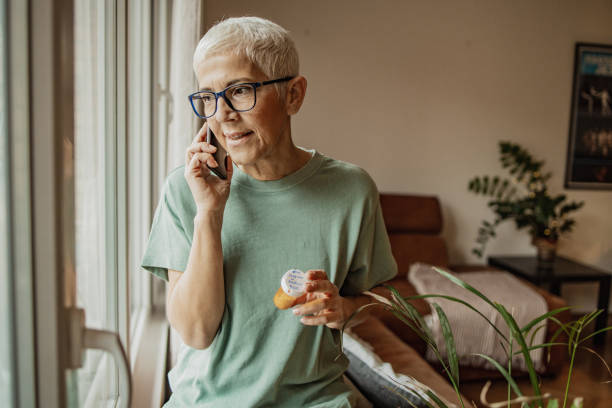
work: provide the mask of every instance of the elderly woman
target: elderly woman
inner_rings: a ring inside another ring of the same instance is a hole
[[[202,38],[194,54],[194,67],[200,90],[192,96],[207,102],[193,106],[196,114],[207,121],[186,151],[185,165],[169,173],[155,216],[142,267],[168,281],[167,314],[171,326],[176,329],[185,343],[168,378],[173,392],[167,407],[352,407],[356,398],[341,378],[349,362],[340,352],[340,328],[357,308],[370,300],[361,293],[395,276],[396,270],[382,218],[376,186],[364,170],[293,144],[290,117],[298,113],[305,96],[307,80],[299,75],[297,50],[285,29],[260,17],[230,18],[215,25]],[[307,295],[291,310],[278,310],[272,302],[283,274],[293,267],[307,272]],[[213,157],[216,147],[205,142],[207,125],[229,155],[225,181],[209,171],[219,165]]]

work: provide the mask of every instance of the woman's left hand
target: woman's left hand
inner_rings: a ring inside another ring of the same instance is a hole
[[[313,326],[324,325],[333,329],[341,329],[350,313],[347,313],[347,299],[340,296],[338,288],[328,278],[324,270],[309,270],[307,274],[306,294],[305,303],[293,308],[293,313],[299,316],[303,316],[300,320],[303,324]]]

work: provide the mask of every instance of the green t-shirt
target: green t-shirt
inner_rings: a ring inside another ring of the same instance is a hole
[[[177,364],[168,375],[173,394],[166,407],[352,407],[355,399],[341,378],[349,363],[339,348],[340,332],[323,326],[306,326],[289,310],[277,310],[272,300],[280,285],[280,278],[288,269],[323,269],[344,296],[357,295],[395,276],[397,268],[390,249],[375,184],[366,172],[354,165],[332,159],[311,150],[313,156],[305,166],[280,180],[257,181],[235,167],[230,194],[225,209],[222,230],[222,240],[226,306],[219,330],[209,349],[199,350],[182,345]],[[188,262],[196,207],[184,175],[182,166],[168,176],[154,219],[142,266],[167,281],[167,269],[184,271]]]

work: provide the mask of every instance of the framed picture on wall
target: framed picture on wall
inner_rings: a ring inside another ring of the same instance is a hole
[[[574,74],[568,149],[565,183],[565,188],[590,189],[612,189],[612,45],[577,43],[575,50]]]

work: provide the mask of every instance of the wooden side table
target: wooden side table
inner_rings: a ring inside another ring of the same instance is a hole
[[[555,295],[560,295],[561,284],[568,282],[596,282],[600,286],[597,301],[597,309],[603,309],[604,312],[599,315],[596,320],[595,330],[603,329],[607,323],[612,273],[600,270],[563,257],[557,256],[550,268],[544,269],[540,268],[535,256],[492,256],[487,259],[489,265],[506,270],[539,286],[547,289]],[[604,344],[606,336],[606,331],[594,338],[595,344]]]

